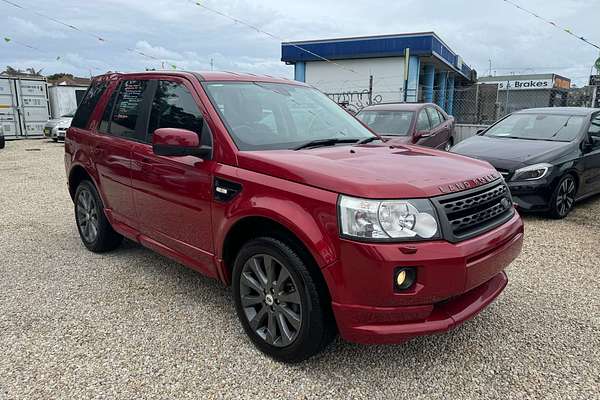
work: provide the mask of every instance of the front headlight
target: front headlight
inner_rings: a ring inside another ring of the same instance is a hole
[[[342,235],[353,238],[374,241],[388,241],[419,240],[439,238],[439,230],[435,211],[430,201],[422,199],[404,200],[385,200],[385,201],[356,198],[340,195],[339,211],[341,231]]]
[[[552,168],[552,165],[547,163],[542,163],[529,166],[516,170],[512,178],[513,181],[526,180],[535,180],[540,179],[547,175],[549,170]]]

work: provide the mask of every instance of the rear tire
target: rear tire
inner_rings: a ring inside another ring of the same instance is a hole
[[[574,206],[577,190],[577,184],[574,176],[567,172],[559,181],[554,190],[551,200],[549,214],[551,218],[558,219],[563,219],[568,215]]]
[[[0,136],[0,149],[6,148],[5,147],[5,140],[4,136]]]
[[[58,138],[52,138],[52,141],[56,143],[57,141],[58,143]]]
[[[74,198],[74,205],[76,222],[81,239],[84,245],[92,252],[100,253],[113,250],[121,244],[123,237],[114,231],[104,213],[104,207],[101,199],[94,185],[88,180],[83,180],[78,186]]]
[[[269,356],[279,361],[290,363],[300,362],[319,352],[335,338],[335,324],[330,314],[327,294],[323,293],[299,253],[285,242],[271,237],[261,237],[250,241],[243,245],[236,258],[233,270],[233,292],[236,311],[246,333],[257,348]]]

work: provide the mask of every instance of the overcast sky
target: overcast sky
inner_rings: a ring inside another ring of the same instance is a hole
[[[160,62],[151,60],[126,50],[133,48],[175,65],[180,69],[207,70],[213,58],[215,70],[224,70],[271,74],[292,77],[294,69],[281,63],[281,42],[199,7],[189,0],[58,0],[10,0],[18,4],[105,38],[103,43],[88,34],[78,32],[27,11],[0,2],[0,36],[12,38],[10,42],[0,41],[0,68],[9,65],[15,68],[43,68],[44,73],[66,72],[81,76],[95,75],[107,71],[133,71],[149,67],[160,68]],[[500,0],[471,1],[461,0],[398,0],[394,1],[272,0],[250,1],[204,0],[203,4],[245,21],[286,40],[300,40],[365,35],[434,31],[456,52],[482,76],[488,73],[488,60],[492,59],[492,69],[496,74],[553,72],[572,78],[577,84],[585,84],[594,60],[599,56],[598,50]],[[596,43],[600,43],[600,0],[512,0]],[[21,44],[34,45],[38,50],[28,49]]]

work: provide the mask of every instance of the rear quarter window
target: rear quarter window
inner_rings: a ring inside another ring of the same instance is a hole
[[[73,118],[71,125],[73,127],[84,129],[87,125],[91,115],[92,114],[97,103],[107,88],[107,82],[99,82],[97,81],[92,83],[90,87],[86,93]]]

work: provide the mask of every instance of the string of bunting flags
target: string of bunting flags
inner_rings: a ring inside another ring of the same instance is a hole
[[[262,29],[256,26],[220,11],[207,6],[202,1],[194,0],[187,0],[191,3],[203,9],[228,19],[238,24],[243,25],[257,32],[265,35],[280,42],[286,42],[286,40]],[[296,48],[322,60],[338,67],[345,70],[358,74],[355,70],[335,62],[309,50],[304,48],[301,46],[290,43],[290,45]]]
[[[30,12],[38,16],[49,20],[55,23],[89,36],[95,38],[98,42],[109,43],[109,40],[93,32],[82,29],[75,25],[64,22],[52,16],[44,14],[32,9],[23,6],[11,0],[0,0],[5,3],[22,10]],[[164,60],[141,51],[134,48],[126,47],[125,50],[139,55],[146,58],[162,63],[164,63]],[[35,50],[39,50],[41,49],[25,44],[14,42],[16,43]],[[177,70],[177,65],[170,63],[170,68]],[[12,38],[4,38],[5,42],[10,42]],[[58,61],[61,57],[59,55],[57,59]]]
[[[587,44],[592,46],[600,50],[600,46],[594,43],[582,36],[575,34],[571,29],[563,27],[552,21],[548,19],[543,17],[536,13],[530,10],[524,8],[518,4],[510,0],[503,0],[504,2],[513,6],[524,12],[528,13],[536,18],[553,26],[582,41]]]

